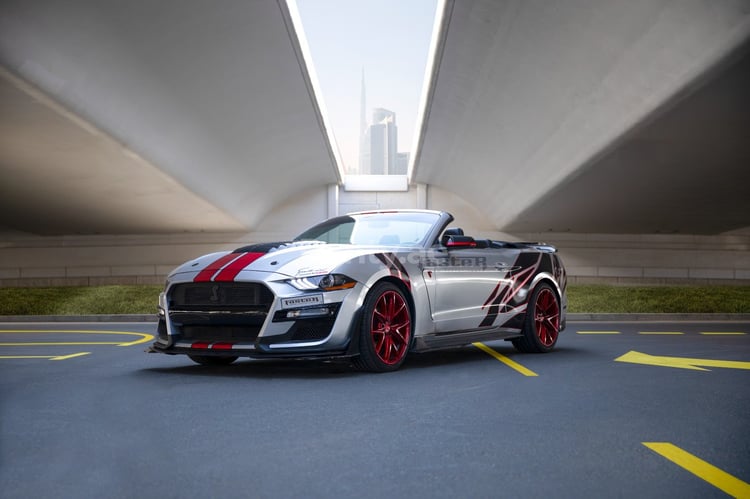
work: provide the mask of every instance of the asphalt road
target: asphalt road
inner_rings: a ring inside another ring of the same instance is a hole
[[[187,358],[144,353],[153,324],[0,324],[0,498],[74,498],[341,497],[408,498],[507,497],[726,497],[725,492],[750,498],[750,323],[587,323],[570,323],[553,354],[517,354],[509,343],[500,342],[410,357],[400,371],[387,374],[361,374],[339,365],[285,362],[261,363],[245,360],[228,367],[211,368],[195,365]],[[666,366],[622,362],[655,360],[629,352],[665,357]]]

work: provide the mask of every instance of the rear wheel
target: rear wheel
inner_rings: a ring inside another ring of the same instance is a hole
[[[375,372],[384,372],[397,370],[405,360],[412,339],[412,324],[411,313],[406,298],[399,288],[393,284],[386,282],[382,282],[375,285],[366,298],[363,307],[363,316],[359,334],[359,356],[353,360],[355,366],[363,370]]]
[[[560,305],[556,294],[549,284],[542,283],[535,288],[528,303],[526,316],[523,331],[523,336],[513,340],[514,347],[521,352],[542,353],[551,351],[556,343],[560,328]]]
[[[235,356],[219,356],[197,355],[188,355],[190,359],[197,363],[202,365],[213,366],[221,366],[228,365],[234,362],[239,357]]]

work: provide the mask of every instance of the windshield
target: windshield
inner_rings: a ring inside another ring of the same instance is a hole
[[[335,244],[376,245],[391,245],[408,246],[421,245],[431,229],[439,219],[439,214],[435,213],[411,212],[393,212],[389,213],[376,213],[349,215],[330,219],[315,226],[299,235],[295,240],[317,240]]]

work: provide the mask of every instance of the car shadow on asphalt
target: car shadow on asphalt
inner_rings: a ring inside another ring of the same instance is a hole
[[[205,366],[191,363],[192,361],[185,357],[185,364],[171,367],[154,367],[141,370],[142,373],[153,374],[191,376],[266,378],[329,378],[353,376],[365,374],[356,370],[345,361],[330,362],[301,360],[297,361],[285,360],[255,360],[242,358],[227,366]]]
[[[185,356],[179,356],[178,359],[184,359],[184,363],[176,366],[147,368],[140,371],[145,374],[167,374],[196,376],[265,378],[335,378],[364,376],[370,376],[374,373],[359,371],[347,360],[324,361],[272,359],[257,360],[241,358],[228,366],[206,366],[195,364]],[[466,346],[420,353],[410,353],[398,372],[420,369],[439,369],[456,365],[468,365],[492,360],[486,353],[472,346]],[[557,358],[582,353],[579,349],[562,347],[549,354],[520,354],[511,346],[491,345],[498,353],[509,356],[521,363],[524,359],[549,356]]]

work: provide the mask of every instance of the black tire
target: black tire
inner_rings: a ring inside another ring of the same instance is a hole
[[[560,329],[560,302],[553,288],[548,283],[541,283],[534,290],[529,300],[523,328],[523,336],[512,340],[513,345],[518,351],[528,353],[545,353],[553,350],[557,341]]]
[[[412,319],[408,301],[400,289],[394,284],[387,282],[381,282],[372,287],[363,304],[361,325],[359,331],[359,356],[353,360],[354,366],[361,370],[372,372],[388,372],[397,370],[403,363],[411,346],[412,334]]]
[[[221,356],[199,355],[188,355],[190,359],[199,364],[209,366],[222,366],[229,365],[239,358],[236,356]]]

